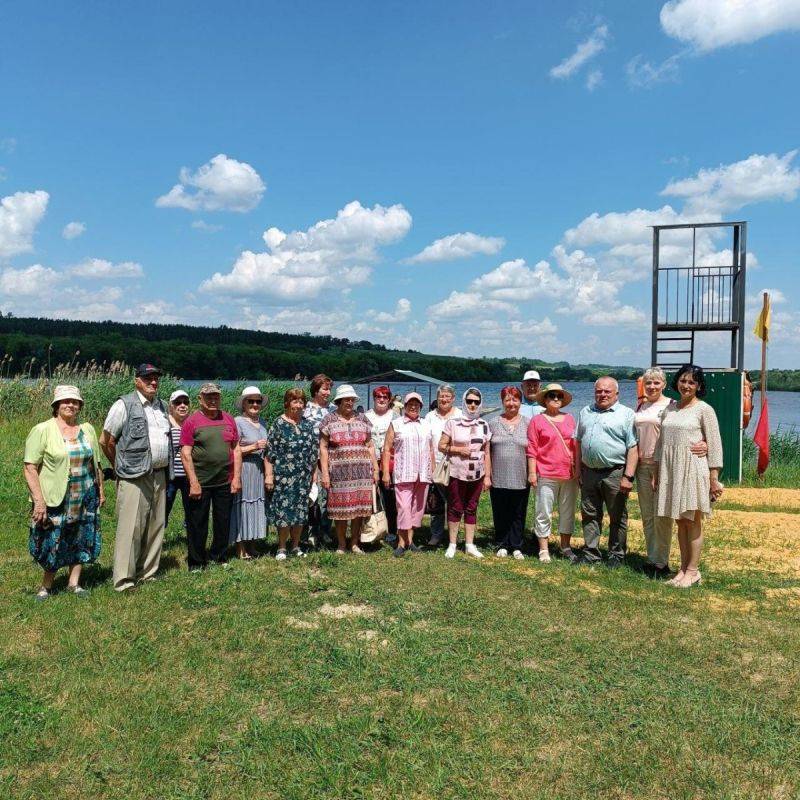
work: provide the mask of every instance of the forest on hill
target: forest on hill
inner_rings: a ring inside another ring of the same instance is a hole
[[[608,372],[619,378],[631,378],[640,373],[640,368],[592,364],[583,365],[518,358],[467,358],[426,354],[413,350],[391,350],[382,345],[336,337],[248,330],[226,327],[207,327],[154,323],[132,324],[108,321],[96,322],[28,318],[0,315],[0,353],[5,355],[3,370],[5,376],[26,373],[36,376],[65,363],[85,364],[93,360],[99,365],[120,361],[133,364],[146,360],[156,363],[169,373],[182,378],[257,379],[267,378],[288,379],[325,372],[340,380],[350,380],[395,368],[412,370],[447,381],[518,381],[522,370],[536,367],[544,379],[589,380]]]

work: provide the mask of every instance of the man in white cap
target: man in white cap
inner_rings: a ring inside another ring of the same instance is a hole
[[[534,370],[529,370],[524,373],[521,385],[521,389],[523,398],[519,413],[529,420],[533,417],[544,412],[545,408],[537,402],[536,396],[540,389],[541,379],[538,371]]]
[[[111,406],[105,421],[99,443],[109,461],[113,464],[118,481],[116,507],[118,520],[114,548],[113,583],[115,591],[123,591],[133,588],[137,582],[152,579],[159,568],[166,517],[166,487],[171,454],[170,425],[166,406],[157,395],[161,370],[152,364],[142,363],[135,369],[135,391],[121,397]]]

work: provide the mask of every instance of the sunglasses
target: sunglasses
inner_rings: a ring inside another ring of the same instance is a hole
[[[262,400],[256,399],[249,399],[246,401],[248,404],[255,405],[262,405]]]
[[[189,401],[185,399],[179,399],[173,402],[175,406],[189,405]]]
[[[546,399],[552,399],[563,400],[564,398],[565,397],[561,394],[556,392],[548,392],[546,395]]]
[[[478,399],[469,399],[469,398],[465,400],[465,404],[468,405],[475,405],[475,406],[479,405],[481,401]]]

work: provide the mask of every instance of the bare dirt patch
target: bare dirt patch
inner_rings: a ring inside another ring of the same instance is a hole
[[[293,617],[288,617],[284,620],[287,626],[298,630],[315,630],[320,627],[318,622],[304,620]]]
[[[752,488],[726,487],[722,501],[745,505],[757,510],[760,507],[769,506],[795,510],[800,512],[800,489],[770,488]]]
[[[325,603],[318,609],[317,614],[326,617],[336,619],[374,617],[375,611],[373,608],[364,604],[343,604],[336,606]]]

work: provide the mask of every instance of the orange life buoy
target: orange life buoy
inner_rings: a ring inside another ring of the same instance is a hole
[[[639,376],[636,381],[637,391],[637,398],[639,405],[643,402],[645,398],[644,383],[644,376]]]
[[[742,428],[746,429],[748,426],[752,416],[753,406],[753,402],[752,398],[753,394],[753,386],[746,372],[743,377],[742,398],[742,406],[743,410],[742,417]]]

